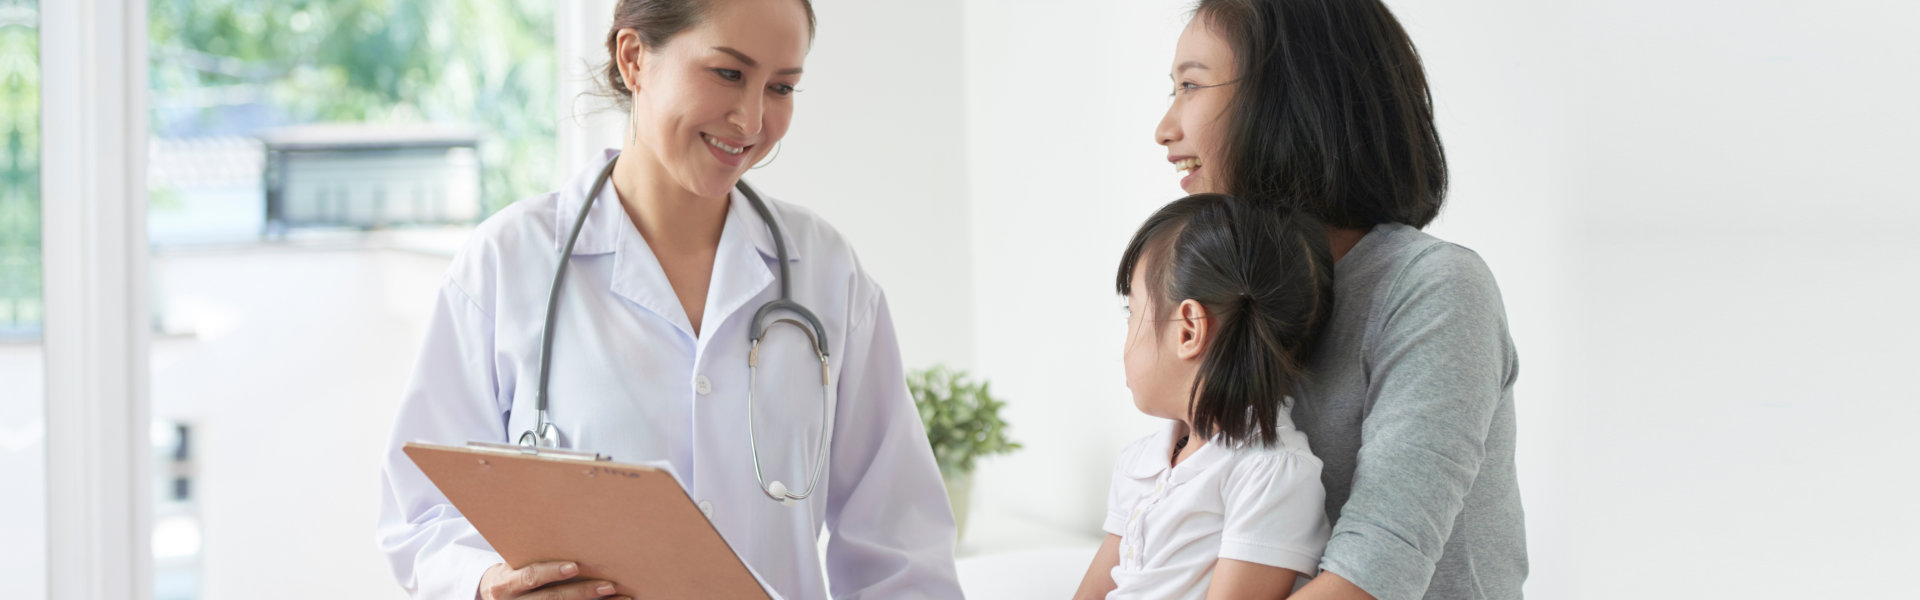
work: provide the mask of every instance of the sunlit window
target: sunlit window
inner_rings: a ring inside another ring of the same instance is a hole
[[[154,329],[151,356],[153,556],[155,600],[256,596],[266,588],[283,597],[384,597],[369,591],[398,589],[370,542],[378,480],[369,474],[424,328],[425,311],[452,254],[471,227],[511,201],[545,192],[554,185],[557,70],[551,2],[497,0],[200,0],[150,3],[148,210],[150,292]]]

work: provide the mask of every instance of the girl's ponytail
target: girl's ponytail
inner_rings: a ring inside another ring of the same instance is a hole
[[[1269,446],[1278,440],[1277,418],[1287,407],[1282,400],[1295,390],[1333,304],[1332,260],[1322,223],[1304,213],[1270,202],[1250,202],[1219,194],[1200,194],[1174,201],[1147,220],[1131,244],[1121,266],[1119,293],[1128,294],[1132,275],[1148,248],[1155,250],[1145,279],[1163,312],[1190,298],[1207,309],[1212,333],[1188,402],[1193,430],[1219,436],[1231,444],[1254,442]]]

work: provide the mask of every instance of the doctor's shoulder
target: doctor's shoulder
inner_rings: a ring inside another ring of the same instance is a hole
[[[763,199],[780,224],[787,243],[799,253],[802,259],[798,262],[811,278],[829,284],[844,282],[856,307],[863,304],[879,291],[878,283],[869,276],[862,266],[850,241],[836,228],[824,218],[807,206],[785,201],[774,195],[762,193]]]
[[[468,236],[453,257],[446,274],[445,283],[456,287],[491,314],[504,282],[539,280],[550,276],[555,245],[555,211],[559,193],[550,192],[511,203],[485,219]],[[517,272],[530,269],[537,272]]]

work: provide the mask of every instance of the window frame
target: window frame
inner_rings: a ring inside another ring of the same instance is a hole
[[[151,514],[148,465],[148,342],[146,210],[146,2],[138,0],[61,0],[40,3],[42,232],[48,523],[48,596],[62,600],[150,599],[153,593],[150,544]]]

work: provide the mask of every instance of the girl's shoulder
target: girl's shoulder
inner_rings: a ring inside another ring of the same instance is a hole
[[[1285,471],[1306,467],[1317,475],[1322,463],[1311,451],[1306,434],[1293,426],[1287,419],[1283,418],[1278,425],[1279,429],[1276,442],[1271,445],[1250,443],[1224,449],[1231,450],[1234,473],[1244,475]]]

